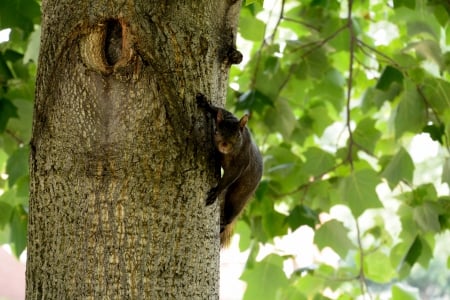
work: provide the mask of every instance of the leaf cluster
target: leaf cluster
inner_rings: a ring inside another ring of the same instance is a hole
[[[409,294],[397,283],[407,281],[416,266],[427,268],[434,255],[436,240],[449,229],[449,207],[450,165],[449,156],[450,116],[450,25],[449,20],[450,8],[445,1],[344,1],[322,0],[302,1],[294,0],[266,1],[262,2],[246,1],[241,13],[238,45],[246,52],[243,66],[232,69],[227,104],[238,113],[244,111],[251,114],[250,126],[264,155],[264,177],[238,228],[241,250],[250,250],[249,259],[242,278],[248,285],[244,299],[259,299],[260,287],[272,288],[273,299],[324,299],[330,295],[344,299],[352,296],[388,293],[395,300]],[[294,240],[300,255],[286,254],[283,250],[275,251],[260,262],[255,259],[262,250],[262,245],[270,245],[305,226],[314,233],[314,246],[319,254],[310,265],[293,272],[290,277],[280,271],[287,262],[300,260],[302,240]],[[332,249],[338,259],[325,260],[323,252]],[[257,277],[262,272],[270,277]]]
[[[34,93],[34,82],[36,71],[40,32],[38,24],[40,23],[40,4],[33,0],[15,0],[11,1],[0,1],[0,30],[3,37],[9,34],[9,39],[0,43],[0,244],[9,244],[16,256],[20,255],[26,246],[26,239],[28,212],[29,178],[28,171],[29,141],[31,137],[31,127]]]

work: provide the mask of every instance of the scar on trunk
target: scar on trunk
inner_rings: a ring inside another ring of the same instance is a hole
[[[106,21],[105,26],[104,54],[106,62],[109,66],[113,66],[118,62],[122,55],[123,42],[122,38],[122,27],[119,21],[115,19],[113,19]]]
[[[80,43],[80,48],[82,60],[88,68],[105,74],[112,74],[117,68],[125,66],[129,63],[132,58],[134,53],[130,41],[132,38],[129,27],[125,21],[119,18],[120,19],[108,19],[99,23],[95,26],[89,29],[82,37]]]

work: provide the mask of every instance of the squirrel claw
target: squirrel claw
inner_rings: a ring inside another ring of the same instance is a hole
[[[199,93],[196,96],[197,105],[204,108],[209,107],[209,105],[207,101],[205,96],[203,94]]]

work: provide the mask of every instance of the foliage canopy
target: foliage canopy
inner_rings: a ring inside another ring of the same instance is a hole
[[[445,267],[449,268],[448,252],[438,241],[449,239],[450,217],[450,141],[450,4],[442,0],[347,1],[317,0],[304,1],[294,0],[248,0],[243,4],[237,45],[244,52],[245,62],[231,71],[227,106],[238,113],[251,112],[250,126],[265,158],[265,174],[255,197],[238,223],[237,230],[241,250],[249,249],[249,258],[241,279],[248,285],[243,299],[260,299],[262,290],[273,299],[350,299],[358,295],[387,295],[393,299],[416,298],[404,285],[422,287],[426,284],[438,287],[430,297],[438,297],[450,292]],[[28,143],[30,139],[35,73],[39,42],[39,4],[33,0],[0,2],[0,29],[11,28],[9,41],[0,43],[0,243],[9,243],[17,256],[26,248],[28,180]],[[263,244],[271,244],[288,234],[306,226],[313,231],[317,256],[313,264],[300,267],[292,272],[283,272],[283,266],[301,256],[302,240],[293,240],[299,254],[276,250],[262,259],[256,259]],[[331,261],[322,259],[326,249],[332,249],[337,258]]]

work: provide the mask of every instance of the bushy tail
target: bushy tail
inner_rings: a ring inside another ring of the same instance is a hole
[[[220,242],[221,248],[225,248],[228,247],[231,241],[232,235],[233,237],[234,222],[231,223],[225,226],[224,230],[220,233]]]

